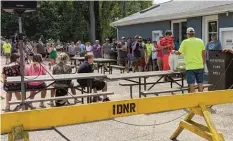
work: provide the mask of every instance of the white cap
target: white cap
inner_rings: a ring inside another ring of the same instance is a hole
[[[195,32],[194,28],[191,27],[187,28],[186,34],[187,33],[195,33]]]

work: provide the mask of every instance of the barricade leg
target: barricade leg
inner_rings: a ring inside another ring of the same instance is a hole
[[[194,108],[190,108],[190,110],[187,116],[184,120],[180,122],[179,126],[170,138],[172,140],[176,140],[176,139],[183,130],[184,129],[188,130],[201,137],[209,141],[224,141],[224,138],[222,134],[217,131],[215,126],[212,120],[210,115],[211,115],[210,111],[208,107],[202,104],[200,104],[199,107]],[[207,126],[200,124],[192,120],[191,119],[195,116],[193,115],[198,115],[203,117],[205,120]]]

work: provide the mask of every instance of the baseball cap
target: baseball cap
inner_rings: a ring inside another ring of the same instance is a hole
[[[195,32],[194,28],[191,27],[187,28],[186,34],[187,33],[195,33]]]
[[[142,39],[142,37],[140,36],[137,38]]]
[[[125,39],[125,37],[120,38],[123,39]]]
[[[137,35],[135,35],[135,39],[138,39],[139,36]]]

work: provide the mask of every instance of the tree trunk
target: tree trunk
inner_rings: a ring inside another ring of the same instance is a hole
[[[95,35],[96,39],[101,41],[101,31],[100,16],[99,5],[99,1],[94,1],[94,6],[95,20],[95,30],[96,34]]]
[[[90,19],[90,38],[91,44],[93,44],[95,40],[95,34],[96,36],[95,29],[95,20],[94,5],[94,1],[90,1],[89,5]]]
[[[126,17],[126,1],[122,1],[122,18]]]

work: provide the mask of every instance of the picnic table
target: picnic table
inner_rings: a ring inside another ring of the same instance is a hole
[[[106,63],[108,67],[110,70],[110,66],[112,62],[116,62],[117,60],[112,59],[100,58],[94,58],[94,62],[97,63],[98,72],[99,72],[99,68],[101,69],[101,73],[104,73],[105,75],[105,72],[109,72],[110,74],[110,71],[105,70],[106,68],[105,69]],[[76,61],[78,60],[81,64],[82,61],[83,63],[85,59],[84,57],[72,57],[71,59],[71,63],[72,65],[74,60],[74,65],[78,64],[77,63]]]
[[[172,83],[174,83],[181,87],[185,86],[184,85],[184,78],[182,73],[181,72],[167,71],[151,71],[149,72],[139,72],[123,74],[117,74],[107,75],[107,79],[111,81],[120,80],[125,80],[133,83],[126,84],[123,86],[130,86],[130,96],[132,99],[132,86],[135,85],[139,85],[139,98],[141,98],[142,93],[141,95],[142,90],[141,88],[142,84],[144,87],[144,91],[147,91],[147,86],[148,84],[152,84],[152,85],[148,90],[152,89],[155,85],[161,83],[165,83],[164,81],[162,82],[161,80],[166,77],[168,78],[172,88]],[[158,81],[147,83],[147,78],[152,77],[156,77],[156,76],[160,78],[156,80]],[[177,80],[176,80],[170,76],[176,75],[177,74],[181,74],[181,78]],[[136,79],[134,78],[138,79],[138,81],[132,80],[130,79]],[[180,81],[181,81],[181,84],[177,82]],[[142,81],[143,78],[143,83]]]
[[[85,93],[92,93],[92,79],[97,78],[106,78],[106,75],[97,73],[82,73],[81,75],[79,74],[71,74],[53,75],[42,75],[35,78],[35,76],[25,76],[24,79],[25,83],[29,82],[42,81],[48,81],[52,82],[48,84],[45,89],[53,85],[57,81],[65,80],[69,80],[76,79],[74,80],[81,79],[87,79],[88,81],[87,92]],[[21,77],[19,76],[15,77],[7,77],[7,82],[21,83]],[[87,103],[90,103],[90,97],[87,97]],[[43,90],[43,89],[36,92],[38,93]]]

